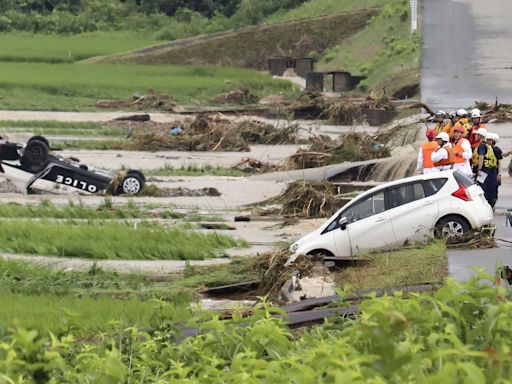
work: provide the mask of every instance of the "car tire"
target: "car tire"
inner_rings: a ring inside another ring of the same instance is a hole
[[[144,178],[139,175],[135,173],[128,173],[123,179],[119,186],[118,194],[124,194],[135,195],[141,193],[144,187],[145,183]]]
[[[135,175],[139,177],[143,182],[145,184],[146,179],[143,173],[137,170],[129,170],[127,173],[127,175]]]
[[[333,255],[332,253],[326,250],[322,249],[316,249],[318,250],[314,250],[306,254],[309,256],[316,258],[328,257],[332,257]]]
[[[459,216],[451,215],[443,218],[436,224],[434,233],[436,238],[447,238],[455,236],[457,237],[461,237],[468,233],[471,228],[468,222],[463,218]]]
[[[28,142],[23,151],[23,155],[20,160],[21,165],[24,170],[34,173],[38,172],[44,169],[47,165],[49,161],[49,149],[46,142],[37,140],[33,140]]]
[[[36,136],[32,136],[27,142],[27,146],[30,142],[35,141],[37,141],[44,142],[47,146],[49,149],[50,147],[49,141],[43,136],[38,135],[34,135]]]

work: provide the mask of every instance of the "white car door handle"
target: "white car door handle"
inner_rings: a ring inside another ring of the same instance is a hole
[[[386,220],[386,218],[384,217],[380,217],[376,219],[376,222],[382,222]]]
[[[432,205],[433,203],[433,201],[427,201],[422,204],[424,206]]]

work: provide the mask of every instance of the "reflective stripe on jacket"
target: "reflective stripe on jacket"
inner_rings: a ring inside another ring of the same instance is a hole
[[[494,152],[494,151],[490,145],[486,143],[482,143],[486,145],[487,151],[484,157],[483,167],[486,168],[497,168],[497,158]],[[478,152],[479,144],[474,150],[473,152],[472,163],[473,166],[478,166],[479,156]]]

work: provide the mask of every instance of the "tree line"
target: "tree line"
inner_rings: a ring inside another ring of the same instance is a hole
[[[168,27],[172,24],[195,22],[207,29],[202,32],[259,23],[266,17],[276,12],[294,8],[307,0],[0,0],[0,31],[4,32],[13,31],[27,31],[39,33],[79,33],[99,30],[120,29],[148,29],[157,30]],[[183,27],[178,25],[178,29]]]

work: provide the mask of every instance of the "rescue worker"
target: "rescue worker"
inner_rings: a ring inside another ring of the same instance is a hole
[[[482,188],[484,190],[485,198],[493,209],[497,198],[497,159],[491,146],[486,143],[487,130],[484,128],[479,128],[475,133],[478,145],[474,150],[472,161],[475,180]]]
[[[432,161],[438,172],[439,171],[450,170],[453,166],[454,160],[454,156],[449,136],[446,132],[440,132],[435,138],[437,145],[437,149],[432,153],[431,158]]]
[[[449,135],[451,141],[452,139],[453,141],[454,134],[454,130],[453,130],[456,123],[458,122],[459,118],[456,113],[456,111],[451,111],[448,116],[449,118],[448,122],[445,126],[443,130],[445,132]]]
[[[497,160],[497,172],[496,195],[496,200],[498,199],[499,189],[501,185],[501,169],[503,157],[504,157],[501,148],[498,147],[497,144],[499,140],[499,135],[494,133],[489,132],[486,137],[487,144],[491,146],[494,152],[494,154]]]
[[[464,128],[464,132],[463,136],[467,139],[471,132],[471,125],[467,117],[468,113],[465,109],[460,109],[456,111],[458,118],[458,122],[454,124],[454,128],[458,126],[462,126]]]
[[[431,154],[438,148],[438,144],[434,140],[435,136],[436,136],[434,128],[429,128],[426,132],[427,142],[422,144],[419,151],[417,163],[417,170],[418,174],[427,174],[432,173],[437,171],[431,159]]]
[[[446,117],[446,112],[440,110],[435,113],[434,120],[436,124],[433,128],[435,132],[435,136],[436,135],[440,133],[443,132],[446,125],[444,121]]]
[[[476,108],[472,110],[471,117],[471,131],[468,137],[467,137],[470,142],[473,149],[477,147],[478,146],[478,142],[476,137],[476,133],[478,129],[482,128],[486,129],[486,127],[482,122],[482,115],[480,110]]]
[[[472,177],[472,170],[471,166],[470,161],[473,155],[471,146],[468,140],[463,137],[464,129],[461,125],[454,128],[454,139],[452,144],[454,159],[453,169],[458,169],[465,174]]]

